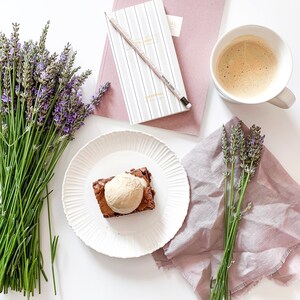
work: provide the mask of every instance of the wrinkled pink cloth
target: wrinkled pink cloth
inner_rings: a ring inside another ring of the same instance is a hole
[[[245,214],[240,222],[233,257],[234,262],[231,266],[229,272],[229,286],[234,298],[239,298],[265,276],[282,284],[287,284],[297,277],[300,272],[300,187],[288,174],[268,149],[264,148],[261,163],[247,189],[243,204],[247,206],[248,202],[252,202],[252,209]],[[187,216],[182,227],[171,241],[152,255],[159,266],[167,268],[176,267],[190,284],[201,300],[209,299],[211,277],[215,277],[223,252],[223,187],[224,173],[223,155],[221,149],[221,128],[200,142],[182,161],[187,172],[191,189],[191,200]],[[238,122],[236,117],[226,124],[227,132],[232,124]]]

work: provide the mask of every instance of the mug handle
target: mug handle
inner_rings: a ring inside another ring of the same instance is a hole
[[[268,101],[270,103],[274,105],[283,109],[287,109],[292,106],[296,99],[295,96],[290,89],[286,88],[282,91],[282,92],[272,99]]]

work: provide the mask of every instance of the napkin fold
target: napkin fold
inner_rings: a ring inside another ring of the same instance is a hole
[[[248,186],[243,204],[245,208],[250,201],[253,207],[246,213],[240,221],[233,256],[234,263],[230,266],[229,277],[229,285],[233,298],[239,298],[264,277],[270,278],[281,284],[287,284],[298,277],[300,270],[300,187],[289,175],[268,149],[264,147],[263,153],[260,165]],[[223,154],[221,148],[221,135],[222,129],[219,129],[198,144],[182,161],[189,179],[191,191],[191,199],[189,209],[183,225],[173,239],[162,248],[152,254],[158,266],[166,268],[177,268],[190,284],[200,299],[205,300],[209,299],[211,277],[215,278],[223,253],[223,211],[224,171]],[[225,125],[227,132],[229,132],[231,125],[237,123],[238,119],[234,118]]]

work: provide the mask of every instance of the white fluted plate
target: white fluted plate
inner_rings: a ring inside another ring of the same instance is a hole
[[[151,253],[164,245],[174,236],[181,226],[186,215],[189,202],[189,185],[186,173],[181,163],[175,154],[162,142],[153,136],[137,131],[118,131],[102,135],[91,141],[78,151],[70,163],[64,178],[62,195],[64,210],[70,225],[78,236],[87,245],[99,252],[110,256],[123,258],[136,257]],[[152,173],[152,186],[156,192],[155,199],[156,206],[154,210],[142,212],[124,216],[105,219],[102,215],[93,191],[92,184],[95,180],[112,176],[131,169],[145,167]]]

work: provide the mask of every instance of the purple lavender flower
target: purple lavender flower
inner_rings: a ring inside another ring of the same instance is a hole
[[[66,124],[64,127],[63,131],[65,134],[69,134],[70,131],[70,127]]]
[[[35,88],[35,100],[36,104],[35,104],[38,109],[37,114],[38,114],[38,118],[37,125],[41,127],[44,123],[46,119],[50,121],[48,117],[46,116],[49,114],[49,110],[51,106],[51,103],[53,99],[55,90],[50,86],[41,86],[38,91]]]
[[[261,158],[263,148],[264,136],[261,135],[261,128],[258,126],[252,125],[250,129],[249,133],[247,137],[246,146],[247,150],[246,151],[246,158],[243,163],[244,169],[247,173],[249,173],[251,177],[254,175],[256,167],[257,167]]]
[[[224,162],[227,162],[229,158],[229,153],[228,140],[225,126],[223,124],[222,132],[221,141],[222,145],[222,149]]]
[[[92,105],[95,106],[99,105],[101,100],[104,95],[108,90],[110,86],[110,82],[106,82],[104,85],[100,85],[100,86],[96,94],[96,95],[93,96],[91,102]]]
[[[11,97],[6,95],[7,94],[3,93],[1,99],[2,100],[1,107],[1,112],[7,113],[9,109],[9,104],[11,101]]]
[[[42,81],[46,80],[47,76],[47,73],[44,71],[42,71],[40,76],[41,80],[44,80]]]
[[[64,53],[63,52],[60,56],[59,61],[59,63],[64,65],[64,63],[65,65],[68,59],[68,55],[67,55]]]
[[[11,60],[15,62],[16,61],[19,59],[19,55],[21,47],[21,45],[19,41],[19,24],[15,23],[13,23],[13,31],[11,35],[11,37],[9,41],[9,56],[11,59]]]
[[[80,89],[78,89],[77,93],[76,97],[77,95],[78,101],[78,102],[82,102],[82,90]]]
[[[2,101],[5,103],[7,103],[12,100],[4,94],[2,94]]]
[[[36,67],[37,71],[40,71],[41,72],[45,70],[45,64],[42,62],[38,62]]]
[[[59,99],[56,104],[54,108],[53,115],[53,121],[58,131],[72,139],[76,131],[84,124],[84,120],[87,116],[91,114],[92,110],[92,106],[89,104],[84,104],[82,101],[82,93],[81,89],[77,87],[77,78],[73,78],[67,85],[60,95]],[[108,89],[111,84],[107,83],[101,87],[96,97],[97,101],[98,102]]]

